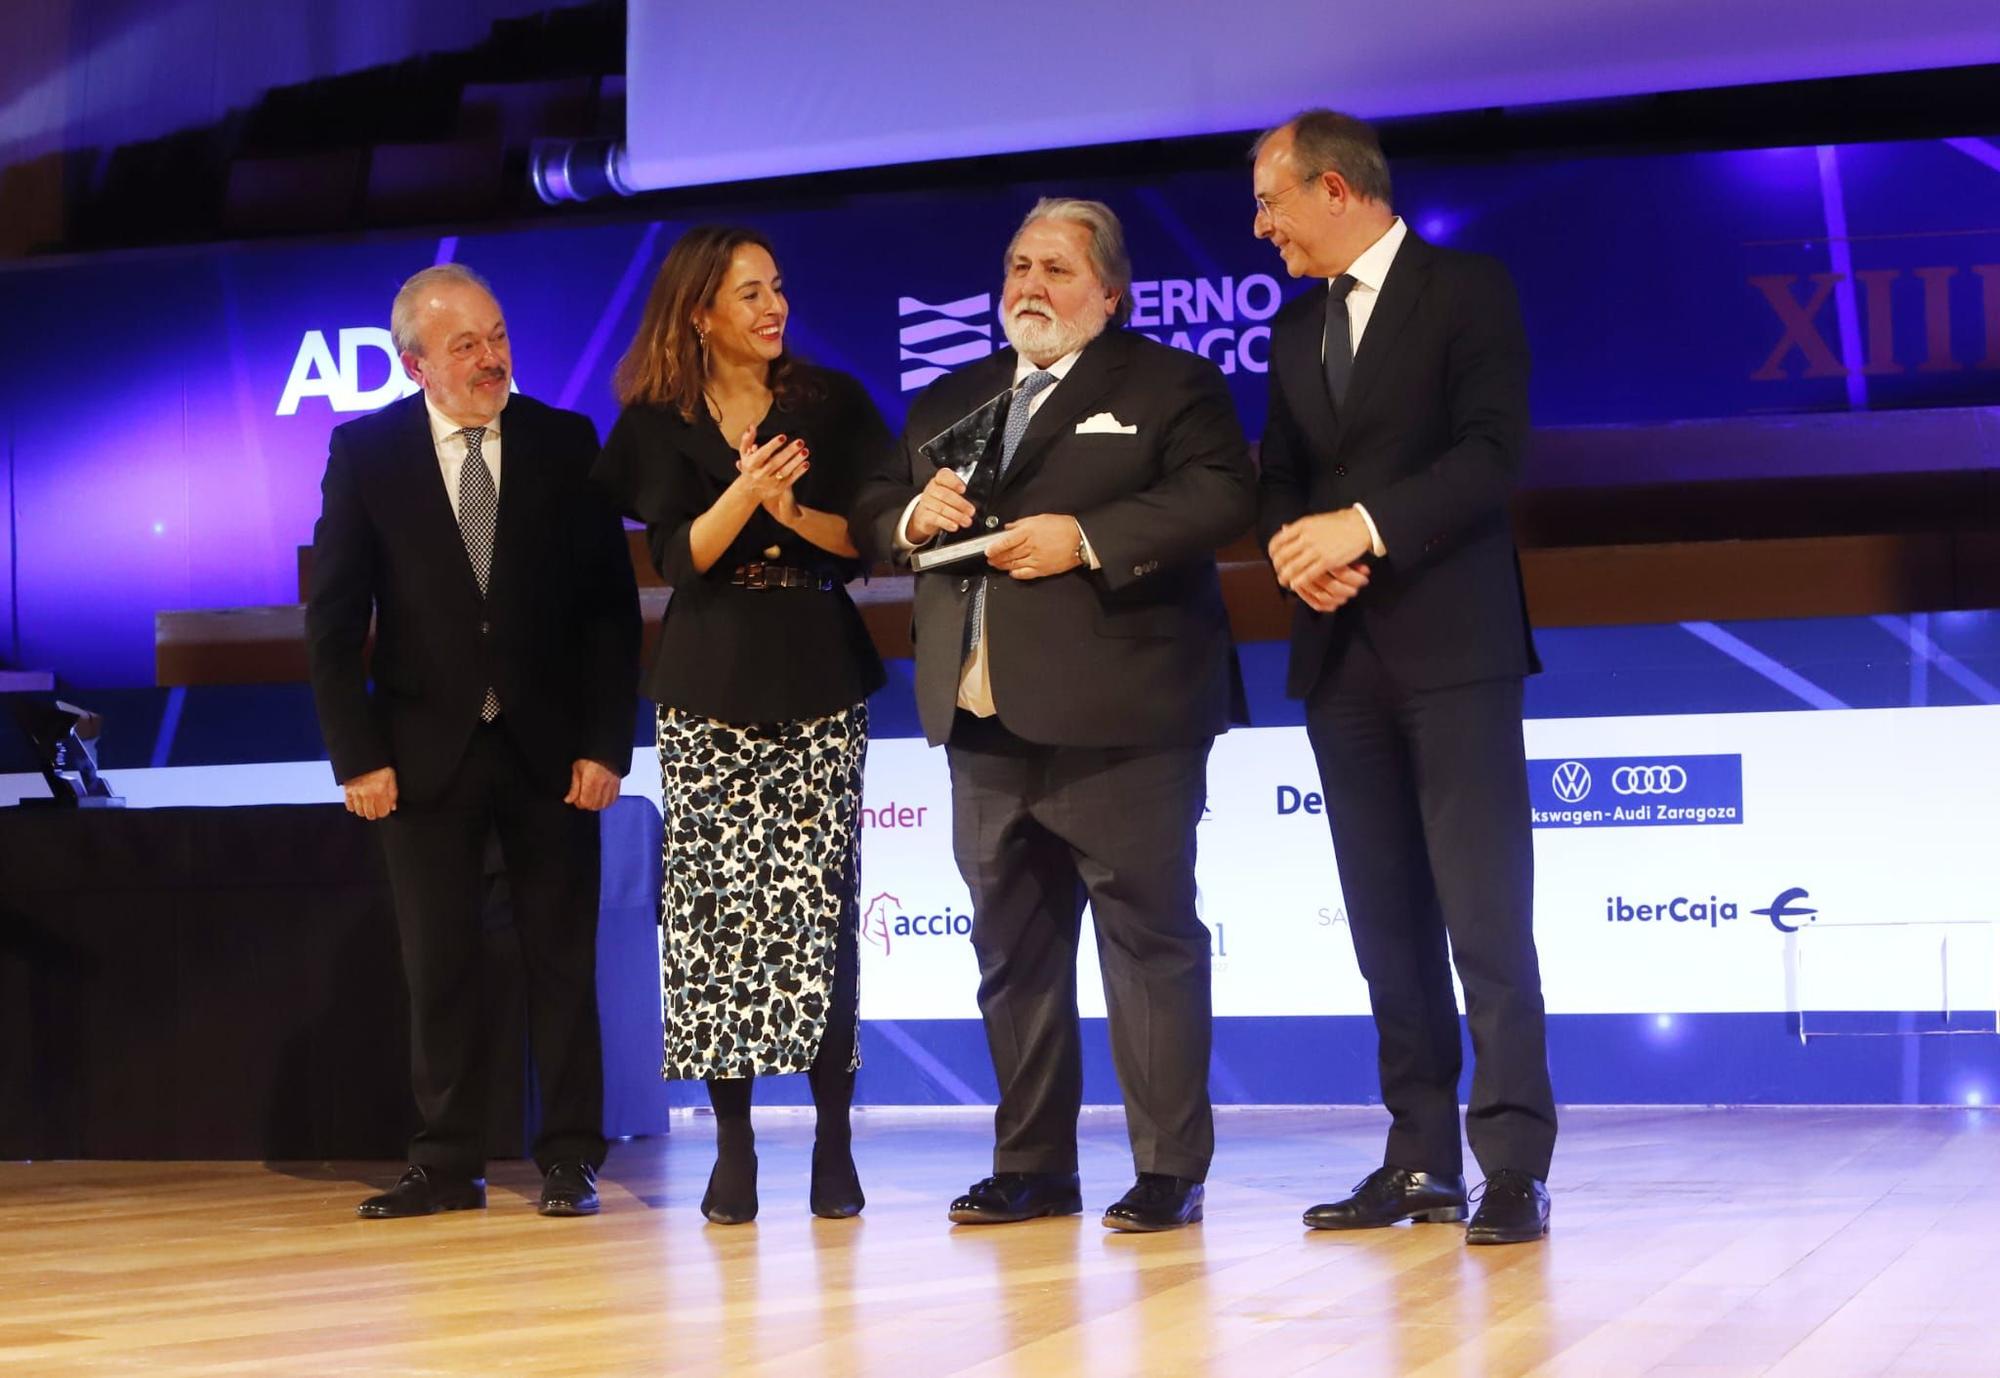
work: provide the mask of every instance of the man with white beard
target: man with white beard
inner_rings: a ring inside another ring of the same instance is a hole
[[[1083,1088],[1075,974],[1082,912],[1090,903],[1138,1181],[1103,1215],[1106,1227],[1137,1232],[1176,1228],[1199,1220],[1214,1137],[1207,1081],[1210,1047],[1209,936],[1195,909],[1195,851],[1212,739],[1243,714],[1241,681],[1212,554],[1251,522],[1255,477],[1221,372],[1210,362],[1128,332],[1130,270],[1118,218],[1100,202],[1045,198],[1025,218],[1005,254],[1002,317],[1011,347],[936,382],[912,404],[900,452],[860,494],[849,525],[864,556],[924,564],[915,581],[916,698],[928,740],[946,747],[952,777],[955,859],[971,894],[980,1004],[1000,1089],[993,1172],[950,1205],[953,1222],[985,1225],[1081,1211],[1075,1135]],[[955,540],[997,535],[980,555],[932,565]]]

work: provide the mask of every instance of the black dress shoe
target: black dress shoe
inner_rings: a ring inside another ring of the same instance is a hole
[[[1102,1222],[1106,1228],[1128,1232],[1154,1232],[1175,1229],[1203,1219],[1205,1189],[1202,1183],[1163,1174],[1140,1173],[1134,1186],[1116,1203],[1106,1210]]]
[[[447,1211],[483,1209],[487,1203],[484,1178],[451,1177],[420,1165],[410,1165],[390,1191],[366,1199],[356,1207],[358,1217],[373,1219],[419,1217]]]
[[[961,1224],[992,1224],[1017,1222],[1035,1218],[1079,1214],[1082,1209],[1079,1177],[1075,1174],[1031,1173],[999,1173],[975,1183],[968,1192],[950,1203],[949,1220]]]
[[[813,1215],[830,1219],[847,1219],[859,1214],[865,1206],[865,1199],[850,1150],[825,1148],[815,1144],[812,1156],[809,1202]]]
[[[701,1212],[710,1223],[721,1225],[738,1225],[753,1222],[759,1209],[757,1193],[757,1158],[754,1152],[731,1152],[718,1155],[701,1203]]]
[[[581,1161],[567,1160],[553,1163],[545,1176],[538,1208],[542,1215],[556,1217],[590,1216],[600,1212],[600,1200],[596,1185],[596,1171],[590,1164]]]
[[[1503,1169],[1490,1175],[1483,1186],[1480,1204],[1467,1229],[1466,1242],[1471,1245],[1507,1244],[1538,1241],[1549,1233],[1551,1208],[1549,1194],[1544,1182],[1522,1171]]]
[[[1309,1228],[1327,1230],[1382,1228],[1407,1219],[1421,1223],[1449,1223],[1466,1219],[1467,1197],[1463,1178],[1387,1166],[1377,1169],[1356,1185],[1353,1195],[1335,1203],[1315,1205],[1304,1213],[1304,1222]]]

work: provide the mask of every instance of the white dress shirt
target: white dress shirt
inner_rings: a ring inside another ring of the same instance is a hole
[[[958,706],[982,717],[993,716],[996,710],[993,703],[984,624],[982,620],[981,632],[965,662],[959,688]],[[1057,390],[1080,356],[1080,349],[1069,353],[1042,370],[1024,356],[1018,356],[1013,384],[1017,389],[1027,377],[1039,370],[1054,374],[1056,381],[1028,398],[1028,413],[1030,420]],[[907,534],[909,521],[921,496],[906,505],[896,538],[897,547],[906,552],[916,547]],[[1102,567],[1079,524],[1078,533],[1086,564],[1093,569]]]
[[[1346,273],[1355,281],[1346,299],[1351,357],[1358,357],[1361,341],[1387,276],[1400,247],[1407,235],[1407,227],[1399,215],[1381,236],[1351,264]],[[1355,505],[1367,528],[1374,555],[1380,559],[1388,553],[1372,518],[1362,504]],[[1322,339],[1322,361],[1324,365],[1324,343]]]
[[[467,454],[467,443],[461,426],[438,411],[426,393],[425,402],[435,449],[448,499],[455,519],[459,516],[459,483],[462,466]],[[492,477],[497,498],[501,481],[501,418],[497,416],[484,427],[481,449],[482,457]]]

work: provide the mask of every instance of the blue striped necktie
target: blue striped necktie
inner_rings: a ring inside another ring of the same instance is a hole
[[[1031,419],[1031,400],[1058,380],[1053,372],[1038,370],[1027,375],[1018,386],[1010,404],[1002,435],[1003,449],[997,476],[1004,476],[1012,462]],[[984,607],[987,593],[987,576],[982,576],[973,596],[962,660],[969,658],[983,634]]]

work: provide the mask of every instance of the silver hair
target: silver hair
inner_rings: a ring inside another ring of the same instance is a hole
[[[1338,172],[1356,194],[1387,207],[1392,204],[1392,180],[1376,131],[1363,120],[1320,107],[1303,112],[1260,135],[1250,152],[1253,160],[1276,135],[1288,131],[1292,134],[1291,165],[1302,181],[1313,181],[1328,171]]]
[[[417,317],[428,291],[442,284],[470,285],[478,288],[497,300],[489,283],[478,272],[462,264],[449,262],[420,270],[408,278],[399,289],[392,303],[390,329],[393,342],[399,354],[406,353],[422,356],[423,351],[418,329]]]
[[[1079,224],[1089,232],[1089,258],[1096,276],[1108,291],[1115,292],[1119,298],[1110,315],[1110,324],[1123,327],[1131,315],[1130,291],[1131,269],[1121,224],[1112,208],[1099,201],[1076,198],[1044,197],[1026,214],[1008,245],[1003,260],[1003,273],[1010,265],[1020,236],[1035,221],[1047,219]]]

